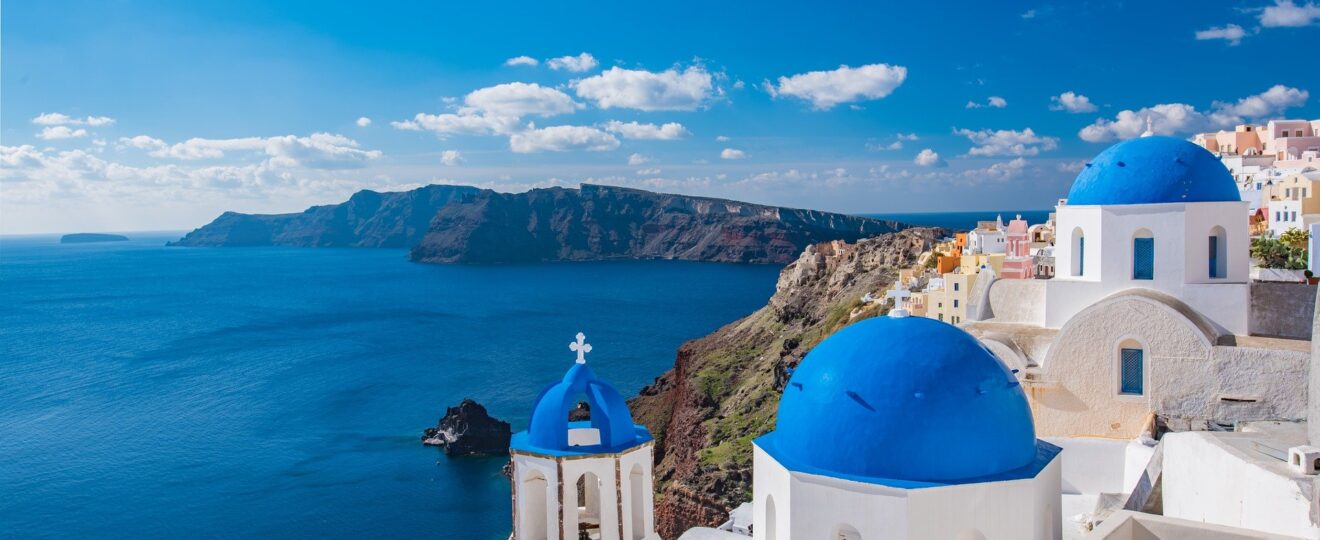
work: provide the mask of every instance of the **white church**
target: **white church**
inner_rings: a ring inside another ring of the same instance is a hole
[[[743,523],[732,531],[701,528],[686,531],[682,540],[752,539],[954,539],[1320,538],[1320,424],[1307,431],[1306,417],[1320,414],[1320,385],[1308,327],[1305,339],[1262,332],[1278,322],[1260,309],[1315,310],[1313,297],[1283,299],[1284,307],[1260,307],[1248,275],[1246,207],[1225,168],[1206,150],[1180,139],[1148,136],[1113,145],[1085,166],[1058,212],[1055,280],[978,280],[968,321],[958,326],[907,315],[901,289],[889,316],[855,321],[815,346],[792,372],[780,398],[775,429],[753,441],[753,495]],[[623,398],[587,368],[583,354],[591,349],[578,334],[578,363],[538,397],[529,428],[513,436],[514,536],[517,540],[654,539],[651,436],[633,423]],[[582,398],[591,405],[590,421],[568,422],[568,410]]]

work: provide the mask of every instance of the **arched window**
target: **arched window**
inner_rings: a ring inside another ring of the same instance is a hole
[[[630,489],[631,523],[631,539],[636,540],[643,540],[646,533],[646,526],[644,522],[645,506],[643,472],[640,464],[634,464],[629,475]]]
[[[856,528],[846,524],[839,524],[835,529],[833,533],[829,538],[832,540],[861,540],[861,536],[859,531]]]
[[[595,474],[588,472],[580,476],[577,482],[577,521],[574,530],[583,531],[590,535],[600,533],[601,503],[600,498],[601,482]]]
[[[1215,226],[1210,231],[1208,238],[1208,278],[1227,278],[1227,265],[1228,253],[1226,243],[1227,238],[1225,230],[1222,226]]]
[[[1148,229],[1141,229],[1134,233],[1132,255],[1132,280],[1153,280],[1154,258],[1155,252],[1153,235]]]
[[[540,472],[534,471],[524,477],[519,494],[519,520],[521,524],[519,538],[527,540],[544,540],[548,539],[547,528],[547,502],[548,486],[546,478]]]
[[[1119,344],[1119,393],[1126,395],[1144,395],[1144,350],[1140,343],[1132,339],[1126,339]]]
[[[1072,233],[1071,250],[1071,275],[1076,276],[1084,276],[1084,252],[1085,246],[1083,230],[1079,227],[1074,229]]]
[[[776,516],[776,511],[774,501],[772,496],[767,496],[765,500],[765,523],[764,536],[765,540],[776,540],[777,521]]]

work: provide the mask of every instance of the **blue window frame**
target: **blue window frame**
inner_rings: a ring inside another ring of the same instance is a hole
[[[1080,237],[1078,240],[1078,267],[1076,270],[1075,274],[1079,276],[1084,275],[1084,260],[1085,248],[1084,237]]]
[[[1134,238],[1133,243],[1133,269],[1132,278],[1136,280],[1149,280],[1153,279],[1154,254],[1154,247],[1153,238]]]
[[[1143,349],[1122,348],[1120,358],[1121,370],[1120,393],[1130,395],[1142,395],[1144,378],[1143,367]]]
[[[1210,278],[1219,278],[1223,276],[1218,275],[1218,268],[1219,246],[1218,237],[1213,235],[1208,237],[1208,274]]]

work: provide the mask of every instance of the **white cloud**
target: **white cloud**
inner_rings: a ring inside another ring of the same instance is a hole
[[[539,64],[538,60],[529,56],[524,55],[507,59],[504,63],[505,66],[536,66]]]
[[[544,87],[534,83],[513,82],[480,89],[474,91],[465,96],[464,103],[473,110],[468,112],[479,112],[490,116],[519,117],[533,115],[545,117],[571,113],[582,107],[579,103],[574,102],[570,96],[554,88]]]
[[[647,168],[645,169],[640,169],[636,171],[636,175],[641,176],[655,176],[661,174],[662,170],[658,168]]]
[[[1308,26],[1320,20],[1320,5],[1309,2],[1299,5],[1295,4],[1292,0],[1276,0],[1275,5],[1264,8],[1259,17],[1260,24],[1265,27],[1299,27]]]
[[[719,142],[726,142],[730,140],[731,140],[731,138],[727,136],[723,135],[715,136],[715,140]]]
[[[1308,91],[1276,84],[1265,92],[1240,99],[1233,103],[1214,102],[1210,110],[1203,112],[1188,104],[1178,103],[1161,104],[1136,110],[1122,110],[1112,120],[1101,118],[1079,131],[1079,137],[1088,142],[1102,142],[1117,139],[1130,139],[1138,136],[1145,131],[1146,119],[1150,117],[1153,133],[1161,135],[1176,135],[1215,129],[1222,129],[1253,120],[1282,114],[1286,109],[1303,105],[1309,97]]]
[[[657,140],[674,140],[683,138],[690,135],[689,131],[679,123],[667,123],[660,125],[647,123],[643,124],[635,121],[626,123],[618,121],[610,121],[605,125],[606,130],[628,139]]]
[[[1089,100],[1087,96],[1075,93],[1071,91],[1067,91],[1057,96],[1052,96],[1051,101],[1050,110],[1061,111],[1066,111],[1070,113],[1083,113],[1096,111],[1099,108]]]
[[[985,169],[977,171],[966,171],[974,175],[979,175],[998,180],[1004,180],[1017,177],[1022,173],[1026,166],[1026,162],[1024,158],[1019,157],[1010,161],[995,163]]]
[[[701,66],[692,66],[680,72],[675,67],[658,73],[641,70],[631,70],[614,67],[599,74],[571,83],[578,97],[593,101],[601,109],[618,108],[628,108],[646,111],[675,110],[694,110],[704,105],[716,92],[713,82],[713,76]]]
[[[129,147],[149,151],[158,151],[169,146],[165,141],[145,135],[139,135],[132,137],[124,137],[119,139],[119,145],[122,147]]]
[[[628,161],[628,165],[633,166],[637,166],[649,163],[651,159],[639,153],[634,153],[629,156]]]
[[[927,167],[933,166],[940,167],[948,165],[940,158],[939,154],[931,149],[927,148],[920,151],[914,159],[914,163],[920,166]]]
[[[144,135],[119,139],[119,145],[148,151],[150,156],[185,160],[225,158],[227,152],[244,152],[264,154],[270,165],[280,167],[305,167],[315,169],[342,169],[364,167],[368,161],[382,156],[381,151],[360,149],[357,142],[341,135],[326,133],[315,133],[309,136],[301,137],[291,135],[271,137],[253,137],[226,139],[191,138],[183,142],[170,145],[159,139]]]
[[[969,109],[986,108],[1004,108],[1008,105],[1004,98],[997,96],[990,96],[987,100],[986,104],[983,105],[979,103],[971,101],[967,102],[965,108]]]
[[[1208,29],[1194,32],[1196,40],[1212,40],[1219,39],[1226,40],[1230,46],[1237,46],[1246,35],[1245,31],[1241,26],[1234,24],[1229,24],[1223,27],[1212,27]]]
[[[742,159],[746,157],[745,152],[739,149],[727,148],[722,150],[720,155],[721,159],[732,160]]]
[[[373,121],[369,118],[364,116],[358,118],[355,123],[359,127],[365,127],[369,126]]]
[[[897,139],[901,141],[914,141],[919,140],[919,136],[914,133],[904,134],[900,132],[896,136]]]
[[[881,99],[889,95],[904,82],[907,72],[907,67],[884,64],[870,64],[854,68],[843,65],[833,71],[815,71],[789,76],[779,76],[777,85],[767,81],[762,85],[773,97],[782,95],[796,97],[810,102],[815,110],[828,110],[839,104]]]
[[[103,116],[89,116],[81,119],[70,117],[61,113],[43,113],[31,120],[32,124],[47,126],[74,125],[85,125],[95,127],[108,126],[115,124],[115,119]]]
[[[1077,161],[1073,161],[1060,163],[1056,166],[1059,172],[1072,173],[1079,173],[1084,167],[1086,162],[1081,160]]]
[[[81,128],[75,130],[64,125],[57,125],[44,127],[36,136],[40,139],[47,140],[54,140],[86,137],[87,131]]]
[[[456,150],[446,150],[441,153],[441,164],[448,166],[454,166],[464,161],[462,154]]]
[[[479,135],[508,134],[515,131],[521,127],[519,117],[493,116],[469,113],[461,114],[454,114],[448,113],[436,115],[424,113],[419,113],[411,120],[390,122],[392,126],[399,130],[419,131],[424,130],[433,132],[440,136],[453,135]]]
[[[544,151],[565,151],[572,150],[607,151],[616,149],[620,144],[619,140],[609,133],[593,127],[564,125],[544,128],[531,128],[525,131],[515,133],[510,136],[510,149],[516,153],[532,153]]]
[[[1021,19],[1034,19],[1037,15],[1037,9],[1030,9],[1020,15]]]
[[[588,53],[584,52],[576,56],[566,56],[554,58],[547,60],[547,66],[553,70],[564,70],[572,72],[584,72],[593,69],[599,65],[598,61]]]
[[[966,137],[975,145],[967,153],[971,156],[1036,156],[1042,151],[1053,150],[1057,148],[1058,139],[1054,137],[1038,136],[1030,127],[1021,131],[1011,130],[993,130],[987,129],[976,131],[965,129],[955,129],[953,133]]]

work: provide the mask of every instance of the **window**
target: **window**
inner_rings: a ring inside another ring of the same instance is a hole
[[[959,300],[957,299],[956,298],[953,302],[953,306],[955,309],[959,307]]]
[[[1143,358],[1143,350],[1139,348],[1120,348],[1120,393],[1126,395],[1142,395],[1144,379]],[[1127,344],[1136,344],[1128,339]]]
[[[938,320],[942,321],[940,322],[944,321],[944,316],[941,312],[939,315],[938,313]]]
[[[1075,228],[1072,233],[1072,240],[1071,269],[1070,273],[1074,276],[1082,276],[1084,273],[1084,234],[1080,228]]]
[[[960,287],[960,283],[955,282],[954,285],[953,290],[955,291],[959,291]]]
[[[1153,238],[1149,231],[1143,230],[1137,233],[1137,237],[1133,238],[1132,279],[1137,280],[1153,280],[1154,248]]]

